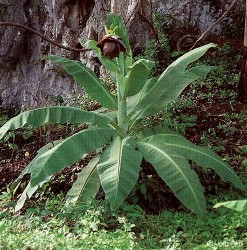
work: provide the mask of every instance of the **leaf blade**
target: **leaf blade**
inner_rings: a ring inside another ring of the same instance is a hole
[[[154,65],[154,62],[143,59],[141,59],[137,61],[130,67],[128,67],[127,71],[127,75],[125,93],[124,95],[127,97],[129,96],[133,96],[139,92],[143,87]]]
[[[243,200],[235,200],[223,202],[220,202],[214,205],[213,208],[218,208],[223,206],[230,209],[234,210],[238,212],[247,212],[247,199]]]
[[[206,204],[203,192],[203,189],[195,172],[191,169],[189,164],[185,158],[175,153],[166,147],[161,143],[146,141],[139,141],[137,144],[139,149],[142,153],[147,161],[151,163],[156,170],[159,175],[166,183],[170,188],[178,199],[187,207],[191,210],[196,212],[197,214],[202,215],[206,212]]]
[[[172,131],[165,134],[159,134],[148,137],[147,139],[151,141],[162,141],[162,143],[184,157],[191,160],[200,166],[213,169],[224,181],[228,181],[240,189],[245,190],[244,186],[233,169],[217,155],[214,152],[207,148],[195,145],[182,136]]]
[[[76,82],[77,83],[83,87],[90,97],[98,102],[103,106],[107,108],[113,109],[117,109],[117,102],[115,96],[113,95],[102,81],[98,79],[95,73],[84,65],[80,63],[66,58],[53,55],[52,55],[48,58],[54,62],[58,63],[70,74],[71,74]]]
[[[100,186],[100,180],[96,169],[100,156],[96,154],[91,160],[88,164],[89,165],[85,166],[79,174],[77,180],[73,183],[72,187],[69,191],[66,196],[66,206],[71,205],[69,204],[74,203],[78,200],[79,200],[87,204],[89,204],[96,195],[98,193]]]
[[[34,163],[38,157],[47,151],[51,148],[58,144],[61,141],[54,141],[53,143],[49,143],[44,146],[38,150],[38,152],[34,159],[31,161],[21,173],[16,180],[12,183],[10,188],[13,189],[15,189],[16,185],[18,188],[18,185],[25,174],[31,173],[32,169],[35,167]],[[17,201],[15,208],[15,212],[19,211],[24,205],[25,202],[27,198],[31,198],[32,195],[44,184],[48,182],[51,178],[51,176],[48,176],[44,181],[34,186],[31,186],[31,182],[29,181],[26,187]],[[13,192],[13,196],[14,194],[16,192]]]
[[[63,124],[67,123],[74,124],[88,123],[92,124],[96,124],[100,126],[104,126],[110,123],[110,119],[105,116],[91,112],[85,111],[79,108],[72,107],[53,106],[49,107],[40,108],[23,112],[16,116],[11,119],[3,125],[0,129],[0,140],[5,135],[7,131],[16,129],[21,128],[26,125],[30,125],[36,127],[49,123],[59,123]]]
[[[199,76],[194,73],[199,71],[186,71],[186,67],[191,63],[195,61],[201,57],[210,48],[215,47],[215,44],[209,44],[202,46],[191,51],[182,56],[175,61],[170,65],[168,67],[160,76],[158,80],[145,96],[143,97],[135,108],[135,112],[140,110],[144,108],[151,108],[155,104],[152,100],[159,100],[160,98],[164,99],[165,103],[167,104],[175,99],[184,89],[187,85],[198,78]]]
[[[137,181],[141,162],[142,156],[134,147],[135,143],[133,142],[131,138],[124,138],[122,141],[120,137],[117,137],[109,147],[105,150],[103,154],[98,165],[98,171],[102,186],[110,203],[111,209],[114,210],[120,206],[127,197]]]
[[[85,154],[93,151],[101,147],[108,142],[112,140],[111,139],[115,134],[115,130],[110,128],[91,128],[79,132],[75,134],[64,140],[60,143],[37,158],[35,163],[36,167],[32,170],[31,177],[31,185],[33,186],[43,181],[46,177],[51,175],[57,172],[81,159]],[[85,141],[87,143],[81,143]]]

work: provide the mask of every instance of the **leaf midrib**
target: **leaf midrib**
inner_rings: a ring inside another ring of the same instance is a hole
[[[165,145],[170,146],[178,147],[188,149],[191,151],[193,151],[201,154],[208,157],[213,160],[218,162],[221,165],[231,172],[234,176],[236,176],[232,169],[226,166],[223,162],[219,161],[215,156],[215,158],[210,155],[207,154],[203,152],[192,147],[189,147],[191,148],[178,144],[172,143],[168,143],[164,142]],[[161,136],[171,136],[176,137],[182,139],[181,137],[173,134],[169,134],[165,135],[164,134]],[[184,141],[187,143],[192,143],[190,142]],[[196,145],[194,145],[197,147],[200,147]]]
[[[123,151],[123,140],[120,138],[119,137],[120,143],[120,148],[117,161],[118,166],[117,167],[117,181],[116,179],[117,183],[117,187],[118,187],[115,192],[114,204],[116,204],[116,202],[118,195],[117,196],[119,189],[120,178],[121,166]]]
[[[192,193],[195,198],[197,204],[197,208],[198,207],[200,212],[203,213],[203,211],[201,209],[200,203],[198,201],[195,194],[193,189],[192,186],[191,186],[189,181],[177,164],[171,157],[170,158],[168,154],[167,154],[158,147],[157,147],[152,144],[145,142],[141,142],[144,144],[145,144],[159,152],[169,159],[172,163],[173,162],[176,167],[182,175],[183,176],[192,192]]]

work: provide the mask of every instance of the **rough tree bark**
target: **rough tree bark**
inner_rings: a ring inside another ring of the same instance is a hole
[[[72,79],[56,65],[52,65],[47,61],[41,61],[41,58],[51,53],[59,55],[63,55],[73,59],[81,60],[96,71],[100,68],[93,52],[81,53],[69,52],[56,47],[46,42],[39,37],[28,31],[15,27],[6,27],[0,26],[0,106],[2,104],[4,108],[28,108],[52,104],[53,96],[65,95],[79,91],[79,89],[74,83]],[[0,21],[14,21],[28,26],[65,45],[79,48],[81,40],[93,39],[98,40],[102,38],[104,34],[104,25],[107,13],[111,10],[111,0],[15,0],[0,0]],[[172,11],[168,15],[185,16],[174,12],[173,5],[178,6],[188,2],[195,2],[186,0],[181,1],[141,0],[114,0],[114,11],[123,17],[130,31],[131,43],[134,54],[143,49],[151,36],[155,36],[151,26],[152,22],[152,2],[159,3],[160,10],[165,8]],[[241,77],[239,88],[241,95],[246,97],[246,75],[245,64],[243,64]],[[245,2],[242,0],[238,2]]]
[[[246,102],[247,100],[247,0],[246,2],[246,7],[245,24],[244,41],[243,51],[243,55],[241,65],[241,71],[239,85],[238,87],[239,91],[239,97],[242,102]]]

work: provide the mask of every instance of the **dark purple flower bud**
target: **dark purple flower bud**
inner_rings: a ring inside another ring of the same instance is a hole
[[[114,35],[105,35],[102,40],[101,40],[97,43],[97,47],[99,47],[101,51],[103,56],[109,57],[111,59],[115,57],[119,57],[120,52],[128,53],[127,52],[126,47],[120,36]]]

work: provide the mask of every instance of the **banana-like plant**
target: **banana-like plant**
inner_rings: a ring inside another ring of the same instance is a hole
[[[90,124],[89,128],[74,134],[66,139],[50,143],[39,150],[36,156],[28,165],[14,183],[19,183],[23,176],[29,172],[30,180],[18,201],[15,210],[21,209],[26,199],[31,197],[33,193],[56,173],[69,166],[94,151],[101,152],[96,154],[81,172],[68,193],[66,202],[68,205],[79,200],[89,202],[94,199],[101,185],[112,210],[117,209],[126,199],[137,182],[143,159],[150,162],[161,178],[167,184],[174,194],[185,206],[199,215],[205,214],[206,204],[203,188],[195,171],[190,167],[189,160],[206,169],[213,169],[224,181],[228,181],[238,188],[245,189],[238,177],[231,167],[218,156],[209,149],[195,145],[181,135],[166,128],[159,127],[145,128],[137,135],[134,126],[139,120],[165,109],[168,104],[176,99],[187,86],[194,81],[205,77],[212,67],[202,65],[191,67],[187,67],[197,60],[215,45],[209,44],[195,49],[185,54],[170,65],[159,77],[149,78],[154,63],[143,59],[133,62],[130,46],[128,33],[120,17],[110,14],[106,25],[108,29],[114,31],[113,36],[107,36],[111,43],[105,46],[103,42],[89,41],[88,45],[96,52],[100,61],[109,72],[112,79],[116,86],[117,95],[112,94],[104,81],[97,77],[95,73],[81,63],[54,55],[50,56],[50,60],[61,65],[88,94],[92,98],[101,104],[102,108],[92,113],[75,107],[55,106],[26,111],[11,119],[0,128],[0,138],[4,137],[7,131],[20,128],[27,124],[36,127],[49,123]],[[120,47],[112,45],[112,40],[121,38]],[[108,52],[111,46],[118,49],[117,53]],[[103,54],[102,49],[107,49]],[[110,58],[102,55],[110,55]]]

